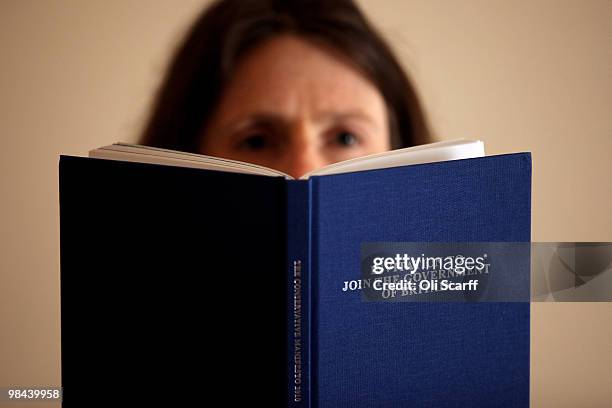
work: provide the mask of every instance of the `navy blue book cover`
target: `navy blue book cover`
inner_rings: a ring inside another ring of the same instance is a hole
[[[310,368],[312,407],[527,407],[529,403],[529,350],[530,306],[528,302],[488,303],[402,303],[364,302],[358,291],[341,291],[345,281],[359,279],[360,244],[366,242],[530,242],[531,160],[529,153],[523,153],[311,178],[311,217],[310,238],[312,247],[311,364]]]
[[[329,407],[472,406],[529,406],[529,303],[400,303],[364,302],[359,291],[343,291],[344,282],[360,278],[360,245],[365,242],[529,242],[531,165],[529,154],[515,154],[310,178],[306,181],[145,164],[70,157],[60,158],[62,380],[65,406],[85,406],[89,398],[113,403],[159,401],[173,403],[189,400],[226,401],[228,405],[248,405]]]

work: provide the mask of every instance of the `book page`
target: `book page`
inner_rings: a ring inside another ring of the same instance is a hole
[[[311,176],[320,176],[417,164],[480,157],[484,156],[484,144],[480,141],[458,140],[433,143],[394,150],[348,160],[332,164],[303,175],[300,179],[307,179]],[[271,176],[281,176],[287,179],[292,179],[292,177],[280,171],[249,163],[198,154],[124,143],[118,143],[102,147],[89,152],[89,157],[95,158],[194,168],[248,174]]]
[[[484,145],[483,141],[459,140],[446,141],[400,149],[343,161],[329,165],[304,175],[299,179],[307,179],[311,176],[318,176],[377,169],[435,162],[480,157],[485,156]]]
[[[125,143],[117,143],[112,145],[102,147],[89,152],[89,157],[93,158],[135,162],[212,170],[248,174],[271,176],[281,176],[287,178],[291,178],[290,176],[282,172],[253,164],[221,158],[192,153],[175,151],[147,146],[129,144]]]

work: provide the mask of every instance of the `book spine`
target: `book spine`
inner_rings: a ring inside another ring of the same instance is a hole
[[[310,348],[311,344],[310,331],[310,248],[309,225],[309,181],[293,180],[287,183],[287,296],[287,311],[288,363],[287,380],[288,394],[288,407],[310,407],[311,401],[311,379]]]

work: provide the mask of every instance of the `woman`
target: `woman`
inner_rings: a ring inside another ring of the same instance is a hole
[[[152,117],[143,135],[142,144],[211,155],[249,162],[280,170],[295,177],[333,162],[424,142],[427,136],[425,121],[412,86],[388,46],[374,30],[353,2],[346,0],[291,1],[283,0],[226,0],[215,3],[201,15],[175,57],[159,93]]]

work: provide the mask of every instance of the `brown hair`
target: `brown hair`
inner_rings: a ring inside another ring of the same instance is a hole
[[[325,45],[337,51],[355,65],[380,91],[387,105],[392,145],[395,149],[425,142],[427,135],[427,126],[413,87],[387,44],[372,27],[355,4],[348,0],[223,0],[215,3],[198,18],[170,66],[158,95],[151,118],[142,137],[142,144],[178,150],[197,152],[204,127],[213,114],[226,85],[240,60],[247,52],[271,37],[283,34],[293,34]]]

